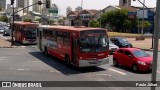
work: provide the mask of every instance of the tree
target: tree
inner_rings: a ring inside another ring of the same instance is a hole
[[[22,21],[27,22],[32,22],[32,20],[30,19],[25,19]]]
[[[120,32],[118,31],[125,32],[126,32],[128,29],[129,31],[132,26],[132,24],[134,21],[129,19],[128,16],[128,11],[124,9],[120,9],[122,10],[118,10],[110,11],[101,15],[101,18],[99,20],[101,19],[102,28],[103,27],[107,26],[106,25],[106,24],[111,26],[115,28],[115,32],[116,31]]]
[[[59,24],[63,24],[64,23],[64,19],[59,19],[58,22]]]
[[[149,28],[147,27],[151,26],[150,22],[146,21],[141,21],[140,20],[139,25],[137,25],[138,28],[142,28],[142,24],[143,26],[143,28]]]
[[[55,21],[53,20],[48,20],[47,23],[49,25],[54,25]]]
[[[0,21],[8,23],[8,21],[9,21],[7,16],[1,16],[0,19]]]
[[[95,20],[91,20],[89,23],[89,26],[92,27],[100,27],[100,25],[99,21]]]

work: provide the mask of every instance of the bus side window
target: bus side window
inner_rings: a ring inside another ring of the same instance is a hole
[[[63,43],[63,32],[59,31],[57,31],[57,42],[62,43]]]
[[[56,32],[58,31],[52,31],[52,39],[53,41],[57,41],[57,39],[56,36],[57,38]]]
[[[64,44],[69,45],[70,43],[70,33],[66,32],[65,31],[63,39],[64,43]]]
[[[39,37],[39,28],[37,28],[37,37]]]

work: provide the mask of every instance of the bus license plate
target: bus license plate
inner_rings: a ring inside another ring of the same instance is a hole
[[[93,64],[98,64],[100,62],[96,60],[95,60],[88,63]]]

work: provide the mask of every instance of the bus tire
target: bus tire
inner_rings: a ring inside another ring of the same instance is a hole
[[[68,65],[72,64],[70,63],[70,59],[69,56],[65,56],[65,63]]]
[[[48,51],[46,45],[44,48],[44,53],[47,57],[48,55]]]

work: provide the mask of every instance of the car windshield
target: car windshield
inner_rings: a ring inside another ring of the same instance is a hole
[[[119,42],[124,43],[128,42],[126,39],[122,38],[118,38]]]
[[[89,36],[86,36],[86,35],[80,38],[80,46],[81,52],[102,52],[107,50],[107,37],[104,35]]]
[[[113,44],[111,40],[109,40],[109,44]]]
[[[145,51],[141,50],[136,50],[132,51],[132,52],[135,57],[148,57],[149,56]]]

